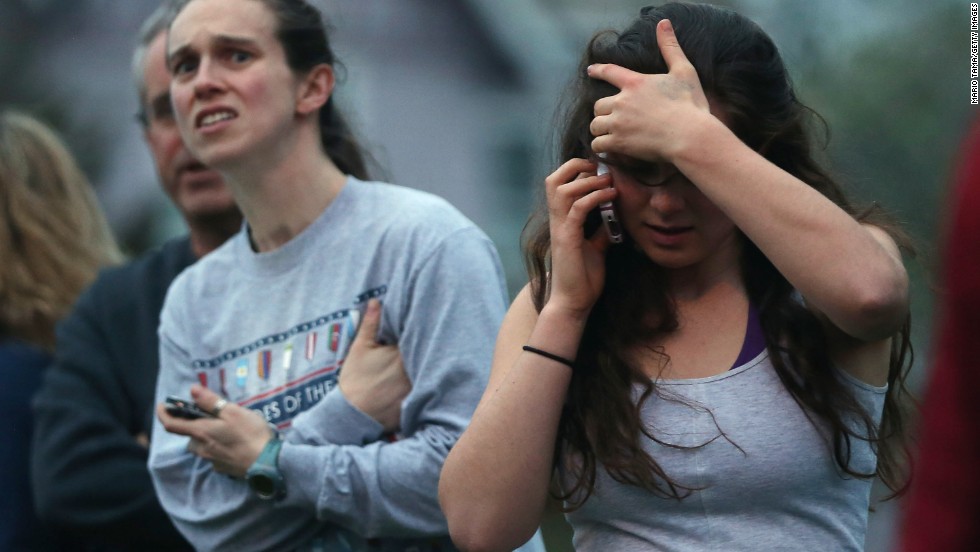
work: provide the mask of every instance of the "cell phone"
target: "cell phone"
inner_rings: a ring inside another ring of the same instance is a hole
[[[208,417],[214,417],[212,414],[200,408],[197,404],[190,400],[175,396],[168,396],[165,400],[166,405],[164,409],[172,416],[185,419],[196,419]]]
[[[611,243],[615,244],[622,243],[623,239],[622,228],[617,216],[612,202],[605,202],[600,204],[599,209],[599,215],[609,237]],[[600,160],[597,164],[597,176],[608,174],[608,168],[605,163]],[[601,159],[605,159],[606,153],[600,153],[596,155]]]

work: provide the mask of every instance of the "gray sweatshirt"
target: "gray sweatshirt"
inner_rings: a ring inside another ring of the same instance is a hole
[[[200,550],[453,550],[437,500],[437,480],[446,455],[466,426],[487,382],[493,345],[507,302],[501,267],[493,244],[479,229],[445,201],[425,193],[383,183],[364,183],[350,177],[339,195],[316,221],[280,249],[266,253],[252,252],[245,230],[178,277],[168,292],[160,323],[161,363],[156,395],[158,404],[168,395],[188,396],[191,384],[200,382],[230,400],[261,412],[286,435],[278,463],[286,481],[287,495],[281,502],[265,502],[254,496],[245,483],[214,472],[211,465],[186,451],[188,438],[166,432],[156,420],[148,463],[160,500],[180,531]],[[380,338],[399,347],[413,388],[401,407],[401,434],[385,437],[378,423],[351,405],[336,386],[336,379],[367,300],[375,296],[384,302]]]

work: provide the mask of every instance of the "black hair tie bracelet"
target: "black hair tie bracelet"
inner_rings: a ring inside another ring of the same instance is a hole
[[[528,345],[523,346],[523,350],[533,353],[565,365],[574,370],[575,365],[573,361],[568,359]]]

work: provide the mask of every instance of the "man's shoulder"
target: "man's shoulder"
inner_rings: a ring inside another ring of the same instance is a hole
[[[196,261],[190,247],[189,237],[174,238],[127,263],[102,270],[94,282],[82,297],[99,302],[125,302],[126,296],[138,301],[147,296],[163,296],[172,281],[185,269]]]

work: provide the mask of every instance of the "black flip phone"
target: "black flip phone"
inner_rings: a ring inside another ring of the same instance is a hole
[[[169,396],[165,398],[166,406],[166,411],[172,416],[185,419],[196,419],[208,417],[214,417],[212,414],[203,410],[193,402],[189,400],[174,396]]]

